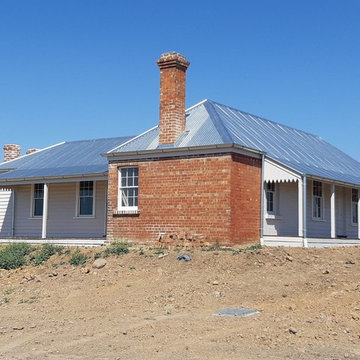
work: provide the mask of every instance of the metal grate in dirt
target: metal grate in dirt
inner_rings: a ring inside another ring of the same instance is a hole
[[[228,308],[216,312],[212,315],[221,316],[229,316],[246,317],[258,314],[260,314],[260,312],[256,310],[252,309],[242,308]]]

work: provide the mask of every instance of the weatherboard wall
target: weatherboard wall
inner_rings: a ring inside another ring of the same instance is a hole
[[[12,203],[13,197],[13,192],[9,190],[1,189],[0,187],[0,237],[8,237],[12,235],[12,217],[13,201]]]
[[[105,235],[105,219],[106,181],[96,181],[95,216],[92,218],[76,218],[76,183],[59,183],[49,184],[49,199],[48,212],[47,237],[57,237],[100,238]],[[21,237],[41,237],[42,225],[42,217],[36,218],[31,217],[31,185],[15,186],[15,218],[14,224],[15,229],[14,236]]]

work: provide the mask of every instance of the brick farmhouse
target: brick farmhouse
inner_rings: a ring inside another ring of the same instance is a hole
[[[306,246],[360,245],[359,213],[360,164],[321,138],[206,99],[185,110],[186,72],[190,64],[183,55],[172,52],[162,55],[157,62],[160,69],[160,112],[158,125],[137,136],[60,143],[45,149],[30,149],[25,156],[20,156],[20,146],[9,144],[4,146],[4,161],[0,166],[0,238],[1,242],[22,241],[94,245],[116,240],[130,240],[146,244],[162,243],[175,245],[192,243],[196,245],[234,245],[250,242],[268,245]]]

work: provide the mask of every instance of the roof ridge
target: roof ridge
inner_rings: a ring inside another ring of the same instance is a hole
[[[62,145],[66,143],[65,141],[58,143],[38,150],[27,154],[22,155],[18,157],[8,161],[4,161],[0,163],[0,166],[11,163],[12,162],[19,160],[32,155],[35,154],[39,154],[37,153],[42,152],[44,151],[55,147],[58,146]]]
[[[134,141],[150,132],[158,127],[158,125],[157,125],[153,127],[136,136],[131,138],[123,143],[110,150],[103,154],[101,154],[106,156],[106,154],[111,153],[126,145],[133,141]]]
[[[126,136],[110,137],[96,138],[90,139],[78,140],[66,141],[63,143],[69,143],[86,142],[90,142],[100,140],[112,140],[124,138],[131,138],[128,140],[130,140],[135,137],[132,135],[130,136]]]
[[[225,107],[232,110],[243,113],[243,114],[251,116],[262,120],[270,123],[285,127],[289,129],[298,131],[305,134],[315,137],[322,140],[324,139],[321,136],[302,130],[288,125],[277,122],[258,115],[241,110],[231,106],[227,105],[208,99],[206,101],[216,105]]]
[[[224,143],[232,143],[233,139],[230,133],[224,124],[219,115],[212,102],[207,100],[204,104],[205,108],[209,115],[210,120],[212,121],[221,138]]]

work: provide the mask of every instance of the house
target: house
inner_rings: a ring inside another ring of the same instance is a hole
[[[0,185],[12,190],[15,206],[12,236],[96,238],[106,234],[106,240],[127,239],[150,244],[158,241],[173,242],[190,241],[200,243],[232,245],[244,242],[260,242],[266,245],[309,246],[360,245],[359,209],[360,163],[317,136],[205,99],[185,111],[185,77],[189,63],[183,55],[173,52],[163,54],[157,63],[160,69],[160,113],[158,125],[136,137],[94,141],[91,158],[104,159],[101,170],[91,169],[90,155],[86,149],[88,142],[77,142],[77,151],[68,152],[74,156],[74,163],[62,163],[68,156],[58,156],[52,151],[70,142],[27,155],[0,165]],[[92,214],[88,207],[91,200],[85,199],[89,191],[88,180],[96,181],[96,194],[101,188],[102,197],[96,195],[96,204],[103,204]],[[70,170],[79,160],[86,170]],[[84,157],[74,155],[78,150],[89,155]],[[35,223],[33,217],[38,217],[36,231],[30,225]],[[104,222],[94,230],[89,224]],[[41,173],[41,164],[51,169]],[[59,221],[68,213],[67,222]],[[84,205],[84,217],[78,211]],[[48,219],[40,216],[48,212]],[[40,158],[46,155],[47,161]],[[6,197],[11,199],[8,191]]]
[[[62,242],[57,240],[57,243],[77,244],[76,239],[83,239],[77,243],[91,245],[104,243],[106,232],[107,161],[100,153],[108,151],[120,143],[127,141],[131,137],[117,137],[113,138],[82,141],[63,142],[42,150],[32,151],[24,156],[20,156],[20,147],[16,145],[5,145],[4,150],[4,157],[6,161],[0,164],[0,188],[4,188],[0,193],[0,238],[4,240],[15,238],[22,241],[28,239],[36,243],[38,239],[66,239]]]

